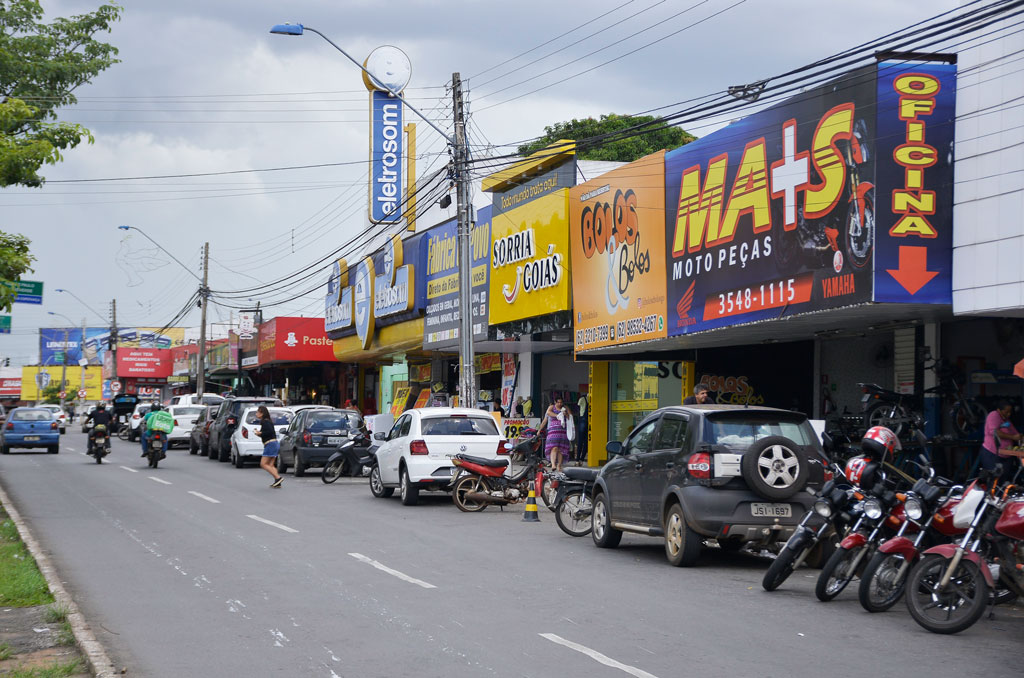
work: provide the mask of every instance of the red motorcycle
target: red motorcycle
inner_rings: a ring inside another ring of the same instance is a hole
[[[452,455],[451,460],[456,469],[452,485],[453,502],[463,512],[478,512],[493,504],[501,506],[517,503],[526,499],[532,482],[537,487],[545,461],[536,451],[536,441],[531,439],[515,445],[513,459],[523,459],[524,466],[514,475],[504,475],[509,463],[508,459],[491,459],[461,454]]]
[[[987,605],[1008,602],[1024,594],[1024,488],[1011,484],[1000,486],[996,480],[1003,470],[998,466],[994,472],[985,472],[966,489],[963,499],[954,513],[954,524],[968,527],[959,543],[946,544],[927,549],[910,574],[907,585],[907,605],[912,617],[923,627],[935,633],[952,634],[967,629],[980,619]]]

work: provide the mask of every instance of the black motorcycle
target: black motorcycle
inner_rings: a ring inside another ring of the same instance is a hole
[[[556,522],[562,531],[573,537],[583,537],[592,531],[592,510],[591,495],[600,469],[581,467],[570,467],[563,470],[558,484],[554,507]]]
[[[167,433],[156,430],[152,430],[147,435],[147,456],[149,468],[158,468],[158,463],[166,457],[164,450],[164,446],[167,440]]]
[[[361,476],[364,468],[372,465],[375,459],[370,437],[360,433],[341,444],[337,451],[332,454],[324,466],[321,475],[322,482],[329,485],[347,473],[354,477]]]
[[[101,464],[104,457],[110,453],[111,447],[109,432],[107,426],[103,424],[96,424],[90,433],[91,448],[89,454],[94,456],[97,464]]]

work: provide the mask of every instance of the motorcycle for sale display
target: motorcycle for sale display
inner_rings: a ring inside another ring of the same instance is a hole
[[[370,466],[374,463],[374,456],[371,446],[370,436],[360,433],[341,444],[336,452],[331,455],[322,470],[321,479],[324,484],[332,484],[347,471],[353,477],[362,475],[363,469]]]
[[[157,468],[160,461],[165,458],[164,445],[167,439],[167,433],[157,430],[151,430],[147,435],[147,458],[149,467],[153,468]]]
[[[600,469],[581,467],[570,467],[563,470],[559,481],[553,508],[557,524],[561,530],[572,537],[583,537],[592,531],[592,510],[591,495]]]
[[[1000,485],[997,480],[1003,471],[1000,464],[994,472],[985,471],[968,487],[954,513],[954,524],[968,529],[959,542],[936,546],[926,550],[910,573],[907,584],[906,603],[911,615],[919,625],[934,633],[951,634],[965,630],[978,621],[989,604],[995,605],[1008,602],[1024,594],[1024,488],[1011,484]]]
[[[92,448],[90,454],[93,455],[97,464],[101,464],[104,457],[110,453],[111,447],[109,432],[106,425],[102,424],[98,424],[94,426],[90,435],[92,439]]]
[[[510,461],[503,459],[491,459],[461,454],[451,455],[452,462],[456,469],[452,484],[453,502],[463,512],[479,512],[492,504],[501,506],[517,503],[527,498],[531,483],[536,484],[538,476],[546,461],[535,451],[535,440],[531,439],[520,443],[514,447],[515,453],[514,458],[522,458],[523,467],[512,476],[504,475]]]

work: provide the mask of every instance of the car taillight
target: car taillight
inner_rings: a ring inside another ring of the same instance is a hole
[[[302,436],[303,443],[308,444],[306,445],[311,444],[312,440],[312,435],[308,432],[304,432]]]
[[[507,440],[500,440],[498,443],[496,455],[509,455],[511,450],[507,448],[508,442]]]
[[[174,419],[173,421],[173,425],[176,427],[180,426],[179,425],[178,420]]]
[[[242,427],[242,437],[244,438],[248,438],[248,429],[244,427]]]
[[[824,469],[824,475],[823,473],[824,482],[830,481],[834,479],[834,474],[830,467],[826,465]]]
[[[702,479],[709,479],[711,476],[711,458],[708,453],[700,452],[696,452],[690,456],[687,466],[689,475],[695,478]]]
[[[52,421],[50,428],[53,429],[58,429],[58,423],[59,422],[55,421],[53,423]]]
[[[132,417],[133,419],[138,420],[140,417],[140,415],[136,413],[132,415]]]
[[[415,440],[410,442],[409,449],[410,455],[424,455],[428,454],[428,450],[425,441],[421,440]]]
[[[14,429],[14,425],[12,422],[8,422],[6,425],[6,429],[8,430],[12,430]]]

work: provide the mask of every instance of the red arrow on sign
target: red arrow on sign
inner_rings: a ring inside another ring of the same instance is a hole
[[[899,246],[899,269],[887,269],[887,272],[912,296],[936,276],[938,271],[927,271],[927,247],[921,246]]]

